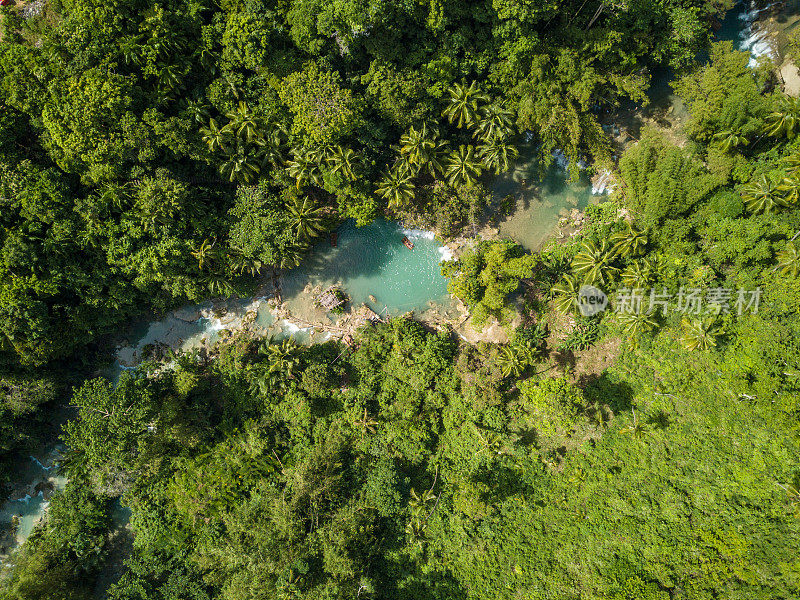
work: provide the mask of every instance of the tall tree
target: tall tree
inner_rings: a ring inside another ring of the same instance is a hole
[[[482,103],[488,102],[489,98],[485,93],[480,90],[476,82],[474,81],[468,86],[456,84],[447,91],[450,97],[449,105],[444,109],[442,115],[448,118],[449,122],[454,124],[459,128],[470,126],[476,122],[479,116],[479,110]]]
[[[519,152],[516,146],[500,138],[492,138],[488,143],[478,146],[478,154],[484,165],[489,169],[493,169],[496,175],[508,171],[512,168],[514,160],[519,157]]]
[[[481,161],[476,157],[475,148],[472,146],[460,145],[458,149],[450,153],[447,158],[445,173],[448,181],[452,185],[471,185],[475,183],[480,175],[482,170]]]
[[[307,241],[317,236],[324,230],[323,223],[324,219],[322,207],[316,206],[314,202],[308,197],[296,198],[287,208],[292,220],[292,227],[297,238],[302,241]]]
[[[383,175],[376,189],[377,194],[388,201],[390,207],[394,208],[404,206],[413,200],[415,196],[415,188],[412,177],[401,169],[395,167]]]

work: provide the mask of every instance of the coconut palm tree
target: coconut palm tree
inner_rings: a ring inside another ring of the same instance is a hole
[[[715,134],[712,139],[724,153],[728,153],[740,146],[747,143],[747,138],[731,130],[727,130]]]
[[[779,98],[776,110],[769,114],[766,119],[765,134],[776,137],[784,136],[791,140],[795,137],[797,131],[800,126],[800,99],[789,96],[783,96]]]
[[[195,54],[194,62],[200,65],[204,72],[212,76],[216,76],[218,69],[218,54],[212,48],[204,47],[197,52]]]
[[[396,167],[390,171],[384,174],[376,189],[376,193],[381,197],[387,200],[390,207],[394,208],[403,206],[412,201],[415,196],[415,187],[411,175]]]
[[[300,347],[294,339],[290,337],[277,344],[269,343],[262,345],[258,353],[265,356],[269,365],[268,369],[270,373],[284,376],[290,379],[295,379],[301,362],[299,354]]]
[[[268,366],[261,363],[248,365],[248,372],[247,379],[249,382],[248,392],[252,395],[265,397],[277,387],[279,387],[277,379],[274,374],[269,371]]]
[[[786,169],[787,173],[791,175],[797,172],[800,168],[800,152],[795,152],[784,159],[784,164],[786,165]]]
[[[262,124],[251,110],[246,102],[240,100],[236,109],[225,113],[230,122],[225,126],[239,139],[250,142],[262,137]]]
[[[421,168],[427,162],[429,153],[435,144],[435,140],[428,130],[427,125],[423,123],[422,127],[418,129],[413,126],[405,133],[400,137],[400,153],[408,164]]]
[[[716,346],[717,338],[723,333],[721,328],[717,324],[717,315],[711,315],[703,319],[699,319],[691,320],[686,317],[681,321],[684,329],[683,344],[686,349],[691,351],[698,350],[708,350]]]
[[[132,182],[128,182],[121,184],[112,182],[105,185],[101,190],[98,197],[101,205],[120,211],[128,205],[133,198],[133,186]]]
[[[240,274],[247,272],[253,277],[254,277],[260,272],[264,265],[261,261],[254,257],[245,253],[235,247],[229,257],[229,260],[232,270]]]
[[[800,199],[800,175],[793,173],[788,177],[784,177],[780,184],[775,187],[776,191],[780,193],[783,201],[788,206],[792,206],[797,204]]]
[[[614,256],[614,252],[608,249],[606,241],[604,239],[599,246],[593,242],[584,242],[582,249],[573,259],[572,266],[575,273],[583,277],[584,281],[588,283],[596,283],[594,282],[606,283],[611,275],[616,269],[611,266]]]
[[[308,251],[309,247],[306,243],[298,243],[284,248],[279,258],[277,266],[281,269],[292,269],[300,264],[304,255]]]
[[[483,435],[479,428],[472,422],[472,429],[482,444],[481,453],[485,452],[490,456],[496,456],[511,455],[511,452],[507,447],[502,437],[494,432],[486,430],[485,429]]]
[[[234,293],[234,289],[222,273],[211,273],[205,278],[205,282],[212,296],[216,296],[226,298],[230,296]]]
[[[762,174],[758,180],[753,181],[742,189],[742,197],[750,211],[756,213],[770,213],[777,210],[781,207],[786,205],[777,188],[767,176]]]
[[[513,132],[513,126],[514,112],[497,104],[491,104],[480,109],[480,114],[475,124],[475,128],[479,138],[486,143],[490,142],[497,139],[504,139]]]
[[[636,414],[635,409],[633,412],[633,422],[620,428],[620,432],[624,434],[629,435],[637,439],[641,439],[652,427],[649,423],[641,421]]]
[[[457,83],[448,90],[450,97],[450,103],[444,110],[442,114],[447,117],[450,123],[455,123],[458,128],[470,125],[476,121],[479,114],[480,102],[488,102],[488,97],[479,89],[474,81],[468,87]]]
[[[143,62],[143,48],[137,35],[124,38],[117,43],[124,63],[129,66],[141,66]],[[59,49],[55,45],[54,50]]]
[[[296,180],[298,190],[307,182],[317,186],[321,185],[321,175],[318,162],[315,157],[313,152],[305,149],[293,150],[293,159],[287,162],[287,170],[289,175]]]
[[[157,86],[158,92],[162,100],[166,100],[172,97],[173,94],[180,91],[184,88],[183,79],[185,72],[177,65],[173,64],[161,65],[158,75]]]
[[[184,112],[189,119],[197,123],[205,123],[208,118],[209,120],[209,113],[206,105],[203,104],[194,100],[188,100],[185,105]]]
[[[800,242],[796,241],[788,241],[785,247],[777,254],[778,262],[778,267],[781,273],[796,278],[800,272]]]
[[[272,128],[268,134],[255,142],[258,150],[257,154],[261,161],[262,166],[269,164],[275,167],[283,165],[286,147],[284,142],[285,136],[285,132],[278,126]]]
[[[650,254],[649,256],[643,259],[646,266],[652,275],[652,280],[657,281],[662,278],[662,276],[666,267],[666,260],[662,254]]]
[[[587,415],[596,426],[602,428],[607,428],[609,422],[613,417],[613,413],[609,405],[596,401],[586,409]]]
[[[400,152],[406,163],[415,174],[425,168],[433,177],[444,170],[442,161],[447,152],[448,142],[438,139],[438,133],[436,129],[424,122],[420,130],[412,126],[401,138]]]
[[[319,167],[331,161],[334,150],[334,146],[330,144],[325,143],[319,144],[309,149],[308,154],[309,158],[314,161],[317,165]]]
[[[471,145],[460,145],[458,149],[450,153],[447,160],[445,172],[448,182],[452,185],[473,185],[481,173],[482,169],[480,160],[475,156],[475,148]]]
[[[489,142],[478,147],[478,154],[486,167],[494,170],[495,174],[499,174],[508,171],[519,156],[519,152],[516,146],[500,138],[492,138]]]
[[[554,297],[554,308],[563,314],[567,314],[576,311],[578,307],[578,294],[581,286],[574,275],[570,274],[565,274],[559,282],[551,289]]]
[[[366,407],[365,406],[363,416],[353,423],[360,429],[362,438],[367,434],[375,434],[378,424],[378,422],[369,415]]]
[[[354,158],[355,154],[353,150],[349,148],[344,148],[338,145],[333,148],[328,160],[332,168],[332,173],[336,174],[340,174],[348,181],[353,181],[355,177],[353,168],[355,163]]]
[[[504,377],[508,377],[512,375],[517,379],[525,369],[528,363],[523,353],[519,352],[517,347],[513,344],[507,344],[501,348],[497,356],[497,363]]]
[[[246,183],[250,183],[256,179],[260,171],[260,166],[256,160],[254,155],[245,151],[245,148],[240,146],[235,154],[230,155],[224,163],[220,167],[220,172],[231,182]]]
[[[625,257],[642,253],[646,247],[648,239],[647,232],[634,229],[630,223],[627,223],[625,230],[613,234],[610,238],[611,243],[613,244],[612,251],[616,255]]]
[[[415,515],[423,514],[427,512],[429,504],[436,499],[436,496],[431,489],[420,494],[413,488],[411,488],[410,493],[409,507],[412,514]]]
[[[226,152],[226,145],[230,138],[230,132],[224,128],[218,127],[217,121],[213,118],[209,120],[209,126],[201,129],[200,132],[203,140],[208,146],[209,150],[213,152],[220,151]]]
[[[323,208],[316,206],[312,200],[308,197],[301,198],[296,198],[293,203],[287,206],[288,212],[291,218],[291,226],[295,234],[296,239],[307,241],[317,236],[324,230],[323,223],[324,219],[323,214]]]
[[[445,163],[449,154],[450,154],[448,141],[439,139],[435,139],[433,147],[428,150],[423,167],[434,178],[445,172]]]

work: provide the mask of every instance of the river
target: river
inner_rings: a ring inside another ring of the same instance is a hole
[[[204,348],[236,329],[247,327],[278,340],[291,336],[303,343],[323,342],[331,336],[329,329],[309,326],[310,321],[335,328],[340,318],[322,312],[313,304],[313,292],[338,284],[348,295],[352,306],[365,304],[382,316],[413,312],[438,311],[452,316],[452,310],[439,262],[449,257],[450,250],[436,240],[431,232],[404,229],[395,223],[380,219],[363,228],[347,222],[338,229],[338,244],[334,249],[328,241],[318,243],[302,266],[282,276],[282,294],[291,316],[271,306],[266,293],[253,297],[183,307],[156,321],[145,321],[128,327],[108,376],[114,380],[124,369],[133,368],[149,353],[160,349],[189,350]],[[559,220],[575,214],[600,199],[608,179],[603,178],[593,186],[585,172],[577,182],[569,182],[563,157],[558,156],[540,183],[536,183],[536,162],[531,157],[536,149],[527,147],[514,172],[497,177],[492,187],[495,204],[510,196],[514,212],[499,223],[499,235],[511,237],[530,251],[539,250],[558,228]],[[66,480],[53,472],[58,446],[43,449],[37,457],[21,459],[18,492],[0,507],[0,553],[4,554],[25,541],[47,508],[49,495],[66,485]],[[760,56],[776,58],[786,45],[786,33],[798,26],[797,2],[787,2],[787,10],[775,21],[780,30],[769,33],[754,23],[765,11],[749,1],[728,12],[716,39],[732,40],[742,50],[750,51],[754,66]],[[683,110],[670,89],[668,76],[655,77],[650,95],[652,106],[669,105],[672,115]],[[408,250],[401,242],[403,235],[414,241],[414,250]]]

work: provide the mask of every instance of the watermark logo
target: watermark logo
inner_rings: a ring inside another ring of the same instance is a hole
[[[598,314],[606,309],[608,305],[608,297],[603,291],[594,286],[588,285],[583,285],[580,289],[578,295],[578,307],[581,314],[586,317],[592,316]]]
[[[762,291],[759,287],[754,290],[722,288],[723,287],[706,289],[681,287],[676,294],[666,289],[620,288],[613,294],[613,312],[620,314],[650,314],[659,309],[663,315],[676,312],[689,315],[718,314],[729,314],[734,313],[740,316],[747,312],[758,314]],[[586,317],[596,315],[608,309],[610,304],[608,296],[603,291],[592,285],[583,285],[578,292],[577,301],[579,312]]]
[[[759,287],[754,290],[724,288],[720,287],[707,289],[681,287],[676,294],[666,289],[619,288],[614,297],[615,313],[634,314],[650,313],[659,308],[664,315],[673,312],[698,315],[707,314],[725,314],[734,313],[740,316],[746,312],[758,313],[762,291]]]

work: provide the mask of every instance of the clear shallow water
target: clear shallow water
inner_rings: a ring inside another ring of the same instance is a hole
[[[536,149],[523,147],[517,167],[511,172],[497,177],[492,187],[495,206],[509,195],[514,197],[514,212],[508,217],[501,221],[499,229],[501,236],[510,237],[530,251],[538,251],[558,228],[559,219],[568,215],[572,209],[584,210],[590,203],[598,201],[598,196],[593,193],[592,184],[586,172],[582,171],[578,181],[570,183],[564,158],[559,155],[548,169],[543,179],[538,183],[538,161],[534,159]]]
[[[308,314],[314,299],[304,291],[309,283],[313,287],[341,286],[348,294],[354,307],[366,304],[377,313],[394,315],[409,311],[423,312],[434,304],[445,307],[449,304],[445,278],[440,273],[440,261],[448,257],[446,251],[434,238],[432,232],[404,230],[396,223],[380,219],[370,225],[359,228],[349,221],[338,230],[338,248],[332,248],[327,240],[319,243],[301,267],[285,274],[282,283],[283,297],[291,311],[298,315]],[[491,187],[496,206],[509,194],[514,197],[512,214],[500,221],[499,234],[513,239],[530,251],[538,251],[558,228],[559,219],[569,215],[573,208],[582,211],[590,204],[600,200],[584,170],[577,182],[569,182],[563,157],[557,157],[540,182],[534,147],[522,147],[522,157],[513,172],[496,177]],[[121,350],[111,375],[114,379],[126,368],[138,362],[146,346],[159,342],[180,350],[190,350],[219,339],[223,330],[239,319],[256,299],[244,299],[228,305],[228,314],[221,316],[200,316],[199,311],[210,311],[210,304],[185,307],[161,321],[140,324],[128,335],[131,345]],[[749,2],[741,2],[728,13],[715,37],[719,40],[733,40],[738,48],[757,54],[759,48],[754,40],[752,24],[758,13]],[[256,304],[256,324],[278,341],[291,336],[301,343],[324,341],[328,336],[301,325],[278,319],[266,303]],[[649,94],[652,106],[671,106],[673,116],[683,113],[682,105],[672,92],[670,85],[673,75],[668,69],[655,73]],[[416,244],[411,252],[400,242],[405,234]],[[337,317],[330,315],[331,324]]]
[[[441,276],[439,262],[446,257],[446,250],[437,243],[430,232],[404,231],[396,223],[380,220],[361,229],[348,222],[339,229],[338,248],[331,248],[327,242],[319,244],[304,266],[288,274],[284,281],[284,295],[289,303],[301,301],[306,284],[322,285],[341,284],[355,305],[366,303],[377,312],[395,314],[411,310],[424,311],[434,302],[447,304],[446,279]],[[537,185],[536,162],[523,160],[514,172],[497,178],[491,188],[497,201],[510,194],[516,196],[516,213],[501,223],[500,234],[513,238],[530,250],[538,250],[557,228],[559,218],[574,208],[582,210],[594,200],[591,184],[584,173],[578,182],[568,182],[564,165],[556,163],[549,169],[543,181]],[[315,334],[310,330],[276,318],[265,301],[255,305],[257,298],[228,302],[229,313],[225,315],[199,316],[201,310],[210,308],[210,304],[184,307],[161,321],[134,325],[127,336],[133,343],[121,351],[122,355],[108,374],[113,379],[138,361],[145,346],[159,342],[183,350],[197,348],[205,341],[212,343],[249,308],[255,308],[257,325],[279,340],[291,336],[301,343],[324,341],[329,334]],[[26,487],[26,492],[21,499],[7,501],[0,506],[0,526],[5,551],[24,543],[49,506],[41,485],[53,490],[63,489],[67,480],[54,473],[51,464],[58,450],[52,450],[41,464],[36,458],[22,459],[19,470],[18,487]],[[740,50],[749,50],[755,58],[769,51],[762,35],[752,28],[756,14],[749,2],[740,4],[729,12],[716,36],[716,40],[733,40]],[[676,107],[670,84],[671,73],[665,72],[655,79],[650,92],[652,102],[664,101]],[[796,28],[798,2],[786,2],[793,10],[780,25],[784,31]],[[128,520],[129,510],[118,505],[114,512],[114,522],[121,526]],[[413,252],[406,249],[400,241],[405,234],[416,244]],[[14,518],[18,521],[14,536],[9,535]],[[369,300],[370,294],[376,297],[376,303]]]
[[[396,223],[381,219],[361,229],[348,221],[338,230],[338,248],[332,248],[327,240],[319,243],[301,267],[284,274],[282,281],[283,297],[292,313],[300,318],[313,313],[313,299],[306,286],[323,288],[337,284],[349,295],[352,308],[365,304],[381,315],[394,315],[409,311],[422,312],[435,305],[446,308],[450,305],[445,280],[440,271],[440,260],[449,257],[447,250],[436,241],[431,232],[404,230]],[[599,198],[584,170],[577,182],[569,182],[564,157],[558,155],[540,182],[534,147],[522,146],[522,157],[514,171],[496,178],[491,187],[496,206],[509,195],[513,197],[512,214],[499,222],[500,235],[514,239],[529,251],[538,251],[556,231],[560,218],[568,216],[573,209],[581,211]],[[328,336],[305,326],[278,319],[266,303],[253,298],[228,302],[223,315],[210,314],[211,303],[186,307],[157,322],[139,324],[129,333],[130,346],[121,349],[111,374],[115,380],[123,370],[138,363],[148,346],[159,342],[178,350],[189,350],[217,341],[226,328],[233,327],[248,309],[256,311],[255,324],[278,341],[291,336],[301,343],[324,341]],[[757,53],[752,24],[759,13],[750,2],[741,2],[727,14],[715,39],[733,39],[740,48]],[[672,72],[666,70],[655,74],[649,94],[652,105],[663,104],[671,106],[673,115],[682,111],[682,105],[671,91]],[[415,243],[414,251],[410,251],[400,242],[405,234]],[[336,316],[327,315],[332,325]]]
[[[442,276],[439,262],[447,256],[447,250],[435,240],[432,232],[405,230],[397,223],[379,219],[365,227],[356,227],[353,222],[347,222],[338,229],[338,246],[333,249],[328,241],[318,244],[300,267],[285,274],[282,285],[284,298],[289,306],[303,299],[303,290],[308,283],[325,288],[331,285],[340,285],[349,296],[351,305],[358,306],[365,303],[376,312],[393,315],[409,311],[423,311],[429,308],[429,302],[445,302],[448,298],[446,278]],[[410,250],[401,243],[404,234],[415,244],[414,250]],[[369,299],[370,294],[376,298],[375,303]]]
[[[753,67],[757,66],[759,57],[766,56],[779,64],[789,45],[788,36],[793,35],[800,24],[800,0],[787,0],[783,2],[757,2],[753,0],[740,0],[727,14],[715,36],[715,40],[732,41],[735,49],[749,52],[751,56],[749,66]],[[770,23],[758,23],[759,19],[772,15],[772,11],[779,3],[781,10]]]
[[[117,360],[105,375],[116,382],[122,372],[137,365],[154,346],[163,345],[178,351],[190,351],[216,342],[229,330],[240,328],[247,313],[254,317],[253,325],[277,342],[290,337],[303,344],[323,342],[330,338],[329,334],[305,325],[303,319],[327,321],[335,325],[336,315],[313,314],[313,296],[305,290],[309,286],[323,288],[337,284],[350,296],[350,306],[356,308],[365,303],[381,315],[395,315],[410,311],[424,312],[433,304],[448,306],[447,279],[441,275],[440,261],[449,257],[449,251],[436,242],[432,232],[403,229],[396,223],[380,219],[369,225],[358,228],[350,221],[339,227],[337,248],[333,248],[328,241],[320,242],[309,255],[302,266],[283,275],[281,285],[283,298],[298,323],[279,318],[264,298],[248,298],[228,301],[215,306],[210,303],[186,306],[171,313],[159,321],[140,323],[131,327],[127,336],[128,343],[117,351]],[[401,242],[405,235],[416,245],[413,250],[407,249]]]
[[[41,460],[31,456],[22,458],[18,467],[17,492],[14,496],[22,496],[17,499],[4,502],[0,507],[0,531],[2,538],[0,553],[5,554],[25,542],[46,511],[50,495],[57,490],[63,489],[67,482],[66,478],[57,474],[53,465],[59,454],[58,448],[51,448]],[[11,524],[16,519],[16,528]]]

